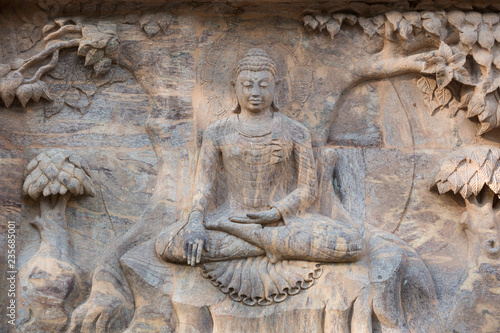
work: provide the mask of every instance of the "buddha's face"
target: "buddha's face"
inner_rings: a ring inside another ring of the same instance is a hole
[[[270,109],[271,106],[274,99],[275,91],[275,80],[273,74],[267,70],[261,71],[256,71],[242,70],[238,76],[235,85],[236,96],[242,110],[256,113]]]

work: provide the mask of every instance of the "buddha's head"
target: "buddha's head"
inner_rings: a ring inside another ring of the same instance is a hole
[[[245,56],[239,62],[234,73],[234,79],[231,83],[234,89],[234,93],[236,97],[236,101],[235,106],[231,109],[235,113],[239,113],[243,110],[256,113],[269,109],[273,111],[278,111],[279,109],[275,100],[276,95],[276,87],[279,82],[278,77],[277,68],[274,62],[263,49],[254,48],[249,50]]]

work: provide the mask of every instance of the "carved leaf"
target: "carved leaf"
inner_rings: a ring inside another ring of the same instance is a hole
[[[491,161],[488,161],[491,155],[489,152],[488,157],[484,164],[479,168],[478,173],[483,179],[485,182],[489,182],[492,176],[494,168],[495,167],[491,165]]]
[[[453,78],[457,81],[464,84],[471,85],[472,83],[470,75],[466,69],[464,68],[455,68],[453,74]]]
[[[443,89],[436,89],[434,93],[435,96],[437,100],[441,106],[444,106],[448,104],[452,98],[452,95],[449,89],[445,88]]]
[[[482,17],[480,13],[476,12],[467,12],[465,15],[465,20],[468,24],[472,25],[474,29],[477,29],[478,25],[482,22]]]
[[[498,15],[499,14],[488,13],[484,13],[486,14],[482,14],[482,18],[483,22],[487,24],[490,28],[494,25],[498,23],[500,19]]]
[[[449,67],[445,66],[442,66],[444,67],[438,69],[436,73],[436,81],[439,89],[443,89],[450,83],[454,76],[453,69]]]
[[[493,102],[487,101],[486,106],[484,112],[479,115],[479,119],[481,123],[481,126],[478,132],[478,135],[481,135],[491,130],[500,126],[500,106],[497,102]]]
[[[436,73],[439,70],[446,66],[446,62],[444,58],[439,56],[437,56],[430,59],[425,63],[424,68],[422,71],[423,73],[430,74]]]
[[[22,84],[23,78],[21,74],[17,71],[14,71],[5,76],[0,79],[0,97],[8,108],[11,105],[15,98],[17,88]]]
[[[473,94],[469,102],[468,107],[468,111],[466,117],[469,118],[476,116],[483,112],[485,108],[485,96],[481,91],[476,89]]]
[[[459,175],[458,172],[453,172],[448,179],[449,184],[450,182],[450,187],[455,194],[464,186],[464,182],[463,181]]]
[[[495,29],[494,30],[494,36],[496,40],[496,41],[500,43],[500,25],[496,25]]]
[[[315,16],[315,19],[319,22],[320,26],[324,26],[330,19],[331,18],[329,15],[321,14],[320,14]]]
[[[477,169],[479,169],[486,161],[489,150],[489,149],[482,147],[473,147],[471,148],[466,150],[466,153],[467,159],[470,163],[474,164]]]
[[[351,26],[357,23],[358,21],[358,17],[352,14],[347,14],[344,21],[345,22]]]
[[[478,37],[477,31],[472,28],[469,26],[465,26],[459,34],[460,42],[464,45],[471,49],[477,41]]]
[[[366,34],[371,38],[376,32],[377,34],[377,28],[370,18],[368,18],[360,17],[358,21],[360,25],[363,29]]]
[[[472,49],[472,54],[474,58],[478,64],[485,67],[489,67],[491,65],[493,58],[490,51],[483,48],[477,45],[473,45],[475,46]]]
[[[434,35],[439,36],[440,34],[441,25],[441,21],[437,15],[435,13],[431,12],[424,12],[421,16],[423,20],[423,28],[430,33]]]
[[[331,16],[333,19],[334,20],[340,25],[342,25],[343,22],[346,17],[346,14],[338,13],[336,13]]]
[[[488,181],[488,185],[497,195],[500,191],[500,169],[497,168],[493,174],[491,179],[489,183]]]
[[[421,27],[422,29],[422,20],[419,12],[411,11],[413,12],[404,12],[403,15],[404,19],[413,26],[420,29]]]
[[[452,173],[456,171],[456,169],[457,165],[453,163],[447,161],[441,165],[440,169],[435,180],[435,182],[443,182],[447,180]]]
[[[417,85],[424,94],[430,95],[432,96],[437,86],[436,81],[433,79],[426,77],[422,77],[417,81]]]
[[[385,15],[387,19],[391,24],[393,28],[393,30],[396,30],[398,28],[399,24],[399,23],[403,17],[401,13],[402,12],[395,11],[391,11],[387,13],[385,13]]]
[[[462,68],[466,61],[466,54],[461,52],[459,52],[452,55],[448,58],[446,59],[449,66],[454,69]]]
[[[452,190],[452,188],[450,182],[446,181],[444,182],[439,182],[436,184],[438,189],[438,192],[441,194],[445,193],[451,190]]]
[[[25,107],[29,100],[32,98],[33,94],[33,85],[31,84],[23,84],[18,87],[16,91],[16,95],[18,99],[21,103],[23,107]]]
[[[453,55],[453,52],[450,46],[443,42],[442,41],[438,50],[438,55],[445,59],[446,59],[447,62],[449,62]]]
[[[334,38],[336,34],[340,31],[340,26],[337,22],[333,21],[330,21],[330,22],[326,24],[327,31],[328,31],[332,39]]]
[[[465,22],[465,13],[461,11],[453,11],[448,13],[447,17],[448,21],[456,30],[461,31]]]
[[[485,24],[481,24],[479,27],[478,42],[484,49],[491,50],[494,44],[495,40],[494,36],[490,28]]]
[[[399,24],[399,33],[402,38],[406,40],[408,40],[409,35],[411,34],[413,29],[411,24],[410,24],[404,19],[402,19]]]
[[[105,51],[102,49],[97,49],[93,48],[89,50],[86,56],[84,66],[87,66],[95,64],[97,62],[103,58],[105,54]]]

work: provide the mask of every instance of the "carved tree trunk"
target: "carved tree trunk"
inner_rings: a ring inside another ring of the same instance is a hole
[[[21,279],[22,306],[20,310],[20,319],[23,332],[35,332],[44,331],[57,332],[62,331],[66,328],[71,310],[74,306],[72,302],[81,289],[81,280],[78,266],[73,261],[69,234],[67,227],[65,209],[70,196],[69,194],[40,198],[40,215],[31,223],[39,229],[41,239],[40,248],[20,273]],[[45,311],[48,307],[51,311]]]

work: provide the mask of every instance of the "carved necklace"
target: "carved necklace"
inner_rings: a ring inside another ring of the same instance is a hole
[[[251,133],[247,132],[244,129],[243,130],[244,126],[239,117],[239,115],[237,115],[237,120],[238,120],[235,127],[239,134],[243,136],[251,138],[254,137],[262,137],[271,134],[276,127],[277,124],[277,120],[273,113],[273,120],[271,123],[267,122],[268,125],[262,130],[262,132],[258,131],[259,130],[252,129]]]

